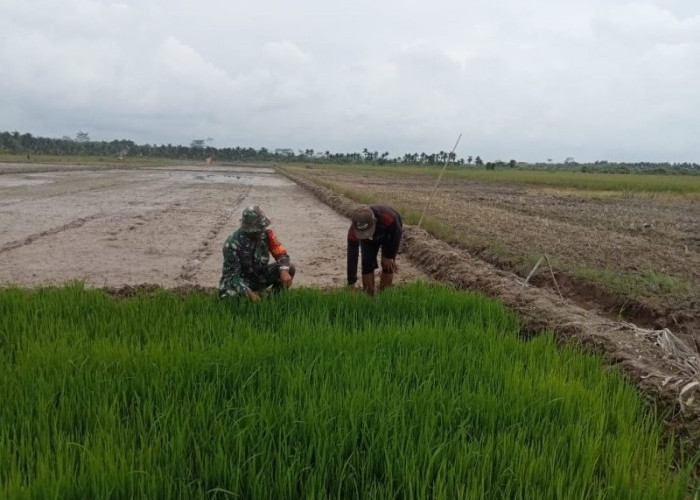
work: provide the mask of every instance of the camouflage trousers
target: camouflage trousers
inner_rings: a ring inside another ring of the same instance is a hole
[[[280,278],[280,262],[275,262],[267,266],[258,274],[243,274],[242,277],[248,286],[252,291],[257,292],[270,288],[273,292],[277,292],[281,290],[282,286]],[[219,298],[224,298],[228,296],[234,296],[238,295],[235,290],[219,287]],[[289,263],[289,273],[293,278],[295,275],[295,266]]]

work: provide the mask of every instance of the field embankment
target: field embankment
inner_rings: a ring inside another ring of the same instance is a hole
[[[390,290],[374,300],[358,293],[294,290],[259,304],[217,301],[212,294],[193,293],[182,296],[162,291],[120,299],[80,287],[1,290],[0,300],[0,497],[13,498],[332,498],[561,498],[586,497],[683,499],[691,492],[693,459],[675,460],[673,442],[663,444],[661,426],[651,406],[642,402],[633,387],[618,374],[604,370],[599,359],[571,347],[559,348],[549,333],[527,341],[520,338],[517,317],[495,301],[437,286],[419,284]]]

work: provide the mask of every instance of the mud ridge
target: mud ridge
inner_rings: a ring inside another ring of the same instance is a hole
[[[0,247],[0,254],[9,251],[28,245],[41,238],[57,234],[67,230],[78,228],[89,222],[106,217],[110,214],[96,214],[91,216],[76,219],[66,224],[38,233],[30,235],[22,239],[9,242]]]
[[[646,334],[633,324],[614,321],[587,310],[566,299],[562,299],[552,290],[522,286],[523,279],[512,273],[507,272],[433,237],[424,230],[406,225],[402,245],[403,253],[433,278],[451,284],[460,289],[479,291],[501,301],[519,314],[524,334],[537,334],[544,330],[554,330],[558,342],[580,345],[603,355],[607,362],[621,369],[636,386],[671,412],[669,424],[696,443],[700,443],[700,373],[696,368],[699,359],[680,359],[663,348],[653,335]],[[311,192],[318,198],[343,215],[348,216],[359,204],[302,177],[278,168],[279,172]]]
[[[686,303],[682,308],[658,306],[644,301],[612,292],[600,286],[557,269],[552,269],[558,286],[565,297],[587,309],[596,311],[607,318],[616,321],[628,321],[645,328],[654,329],[670,328],[688,344],[700,352],[694,334],[700,327],[700,303]],[[496,268],[508,272],[514,272],[512,263],[493,255],[484,249],[472,250],[458,244],[456,246],[481,260],[490,264]],[[540,288],[547,288],[554,293],[555,289],[551,276],[544,265],[531,278],[529,283]]]
[[[660,329],[667,328],[672,330],[690,346],[694,346],[700,352],[694,332],[700,331],[700,303],[685,303],[682,308],[657,306],[644,301],[621,295],[617,295],[604,288],[574,276],[555,270],[556,280],[564,296],[581,304],[586,308],[595,309],[610,319],[628,321],[648,329]],[[551,278],[544,273],[540,276],[533,276],[530,282],[539,287],[552,288]]]
[[[213,253],[210,243],[214,240],[230,220],[234,213],[234,210],[229,210],[224,213],[220,214],[215,223],[210,230],[205,238],[195,250],[191,254],[182,268],[178,280],[182,286],[188,286],[195,277],[205,259]],[[232,206],[238,207],[242,201],[246,198],[252,189],[252,186],[248,186],[245,190],[233,200]]]

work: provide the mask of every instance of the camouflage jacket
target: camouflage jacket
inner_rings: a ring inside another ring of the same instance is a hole
[[[258,238],[252,238],[249,233],[239,229],[226,239],[223,249],[223,255],[224,259],[221,279],[219,287],[219,294],[223,296],[227,294],[245,294],[250,289],[250,283],[259,281],[264,275],[270,259],[270,253],[281,265],[289,265],[290,259],[285,248],[271,229],[260,232]]]

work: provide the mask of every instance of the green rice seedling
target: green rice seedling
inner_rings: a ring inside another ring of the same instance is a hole
[[[600,359],[569,348],[557,349],[551,333],[526,342],[519,339],[517,318],[499,303],[444,287],[419,283],[390,290],[374,299],[344,291],[293,290],[257,304],[239,301],[222,302],[199,292],[182,297],[165,292],[120,299],[78,286],[32,290],[7,289],[0,292],[0,498],[500,498],[684,498],[690,494],[695,456],[676,464],[672,442],[662,440],[660,418],[619,374],[602,369]]]

